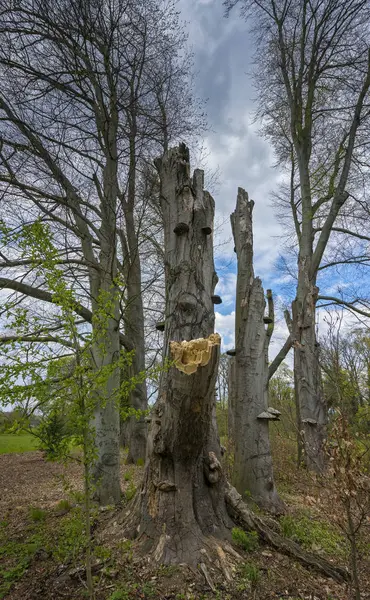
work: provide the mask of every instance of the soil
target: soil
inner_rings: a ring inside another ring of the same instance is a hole
[[[20,576],[13,575],[9,591],[0,593],[0,598],[19,600],[86,599],[82,553],[63,561],[50,551],[50,546],[58,537],[61,525],[76,508],[59,506],[61,500],[74,497],[74,493],[82,490],[82,470],[78,463],[60,464],[46,461],[40,451],[21,454],[0,455],[0,545],[6,550],[0,554],[0,588],[13,564],[6,549],[14,543],[27,543],[37,531],[43,531],[49,543],[32,554]],[[233,581],[228,582],[213,574],[216,590],[212,593],[201,573],[183,566],[175,567],[159,567],[151,564],[147,556],[140,556],[131,542],[123,539],[103,551],[94,568],[97,600],[133,600],[137,599],[186,600],[203,600],[209,598],[224,600],[260,599],[311,600],[347,600],[352,597],[349,589],[306,569],[292,560],[265,546],[244,556],[245,560],[258,574],[251,582],[236,569]],[[293,465],[279,464],[280,488],[293,513],[306,509],[318,518],[336,508],[323,505],[329,495],[325,493],[319,509],[312,493],[312,484],[302,472],[296,471]],[[97,539],[108,523],[112,524],[127,508],[127,498],[120,507],[97,512],[94,524],[94,534]],[[125,465],[123,456],[122,465],[122,490],[128,492],[139,485],[142,468]],[[362,582],[362,600],[370,599],[370,556],[364,556],[359,563]],[[32,507],[42,510],[39,524],[31,511]],[[342,557],[334,559],[343,564]]]

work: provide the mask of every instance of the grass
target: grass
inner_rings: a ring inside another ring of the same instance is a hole
[[[44,521],[46,518],[46,512],[43,510],[37,507],[31,507],[30,510],[30,516],[32,520],[32,521],[37,522]]]
[[[282,532],[285,537],[289,538],[298,543],[307,549],[316,551],[321,549],[327,554],[335,556],[346,556],[347,553],[346,542],[343,537],[331,524],[314,519],[305,514],[293,516],[291,515],[285,515],[279,520],[282,527]]]
[[[30,434],[0,434],[0,454],[17,453],[22,453],[37,450],[37,439]]]
[[[242,548],[247,552],[252,552],[258,548],[259,542],[258,534],[255,531],[247,532],[239,528],[232,528],[232,538],[235,544]]]
[[[261,572],[256,564],[252,562],[242,563],[239,567],[239,573],[241,577],[241,582],[240,591],[247,589],[246,582],[248,582],[253,586],[251,587],[256,587],[259,582],[261,578]]]
[[[25,530],[28,533],[26,541],[13,541],[8,539],[6,522],[2,522],[0,529],[0,600],[7,597],[14,584],[20,580],[26,572],[36,554],[44,545],[44,539],[41,531],[34,523],[32,527]]]

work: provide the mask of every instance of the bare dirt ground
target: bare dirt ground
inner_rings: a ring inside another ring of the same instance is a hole
[[[25,600],[78,599],[86,598],[83,568],[83,553],[74,547],[80,533],[76,525],[77,503],[60,507],[60,500],[73,498],[82,487],[80,466],[76,463],[65,465],[45,461],[41,452],[31,452],[23,454],[0,455],[0,599]],[[217,591],[213,594],[201,576],[185,568],[171,567],[154,567],[149,564],[147,557],[137,556],[134,545],[122,539],[115,547],[100,548],[95,578],[97,600],[133,600],[137,599],[192,600],[214,598],[218,600],[248,599],[323,600],[347,600],[352,597],[349,589],[304,568],[287,557],[261,545],[258,550],[245,555],[246,564],[251,565],[252,575],[236,573],[233,583],[218,581]],[[312,497],[306,493],[310,484],[303,473],[294,474],[291,466],[280,465],[285,499],[289,502],[293,516],[297,510],[312,510]],[[122,464],[122,488],[125,493],[138,485],[142,469]],[[370,558],[365,556],[360,564],[364,600],[370,598]],[[125,507],[121,508],[97,513],[94,522],[94,532],[98,531]],[[343,565],[347,558],[328,557]]]

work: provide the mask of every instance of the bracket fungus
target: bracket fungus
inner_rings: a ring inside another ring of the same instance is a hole
[[[304,418],[306,419],[302,419],[302,423],[313,425],[317,425],[317,421],[315,419],[309,418]]]
[[[189,230],[189,225],[183,222],[179,222],[175,227],[173,230],[174,233],[179,236],[186,234]]]
[[[257,419],[262,420],[277,420],[276,416],[267,411],[262,411],[257,417]]]
[[[232,357],[236,356],[236,349],[229,349],[231,350],[227,350],[226,353],[227,355]]]
[[[177,369],[182,372],[189,375],[195,373],[199,366],[203,366],[207,365],[211,357],[213,346],[219,346],[221,342],[220,334],[215,333],[206,338],[201,338],[188,341],[177,342],[173,341],[170,344],[171,354]]]
[[[281,414],[282,413],[278,410],[272,407],[268,407],[267,412],[268,412],[273,415],[277,418],[279,418]]]

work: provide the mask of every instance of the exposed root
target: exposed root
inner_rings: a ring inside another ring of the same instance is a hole
[[[200,563],[200,569],[202,572],[204,576],[207,583],[211,589],[215,594],[216,590],[216,589],[206,567],[205,563],[201,562],[203,563]]]
[[[339,582],[350,581],[350,574],[345,568],[334,565],[320,556],[306,551],[294,542],[285,538],[271,529],[262,519],[254,514],[243,501],[241,495],[229,484],[225,492],[225,498],[230,516],[234,519],[240,522],[242,526],[249,530],[254,530],[258,532],[260,539],[280,552],[294,558],[306,566],[314,569]]]

